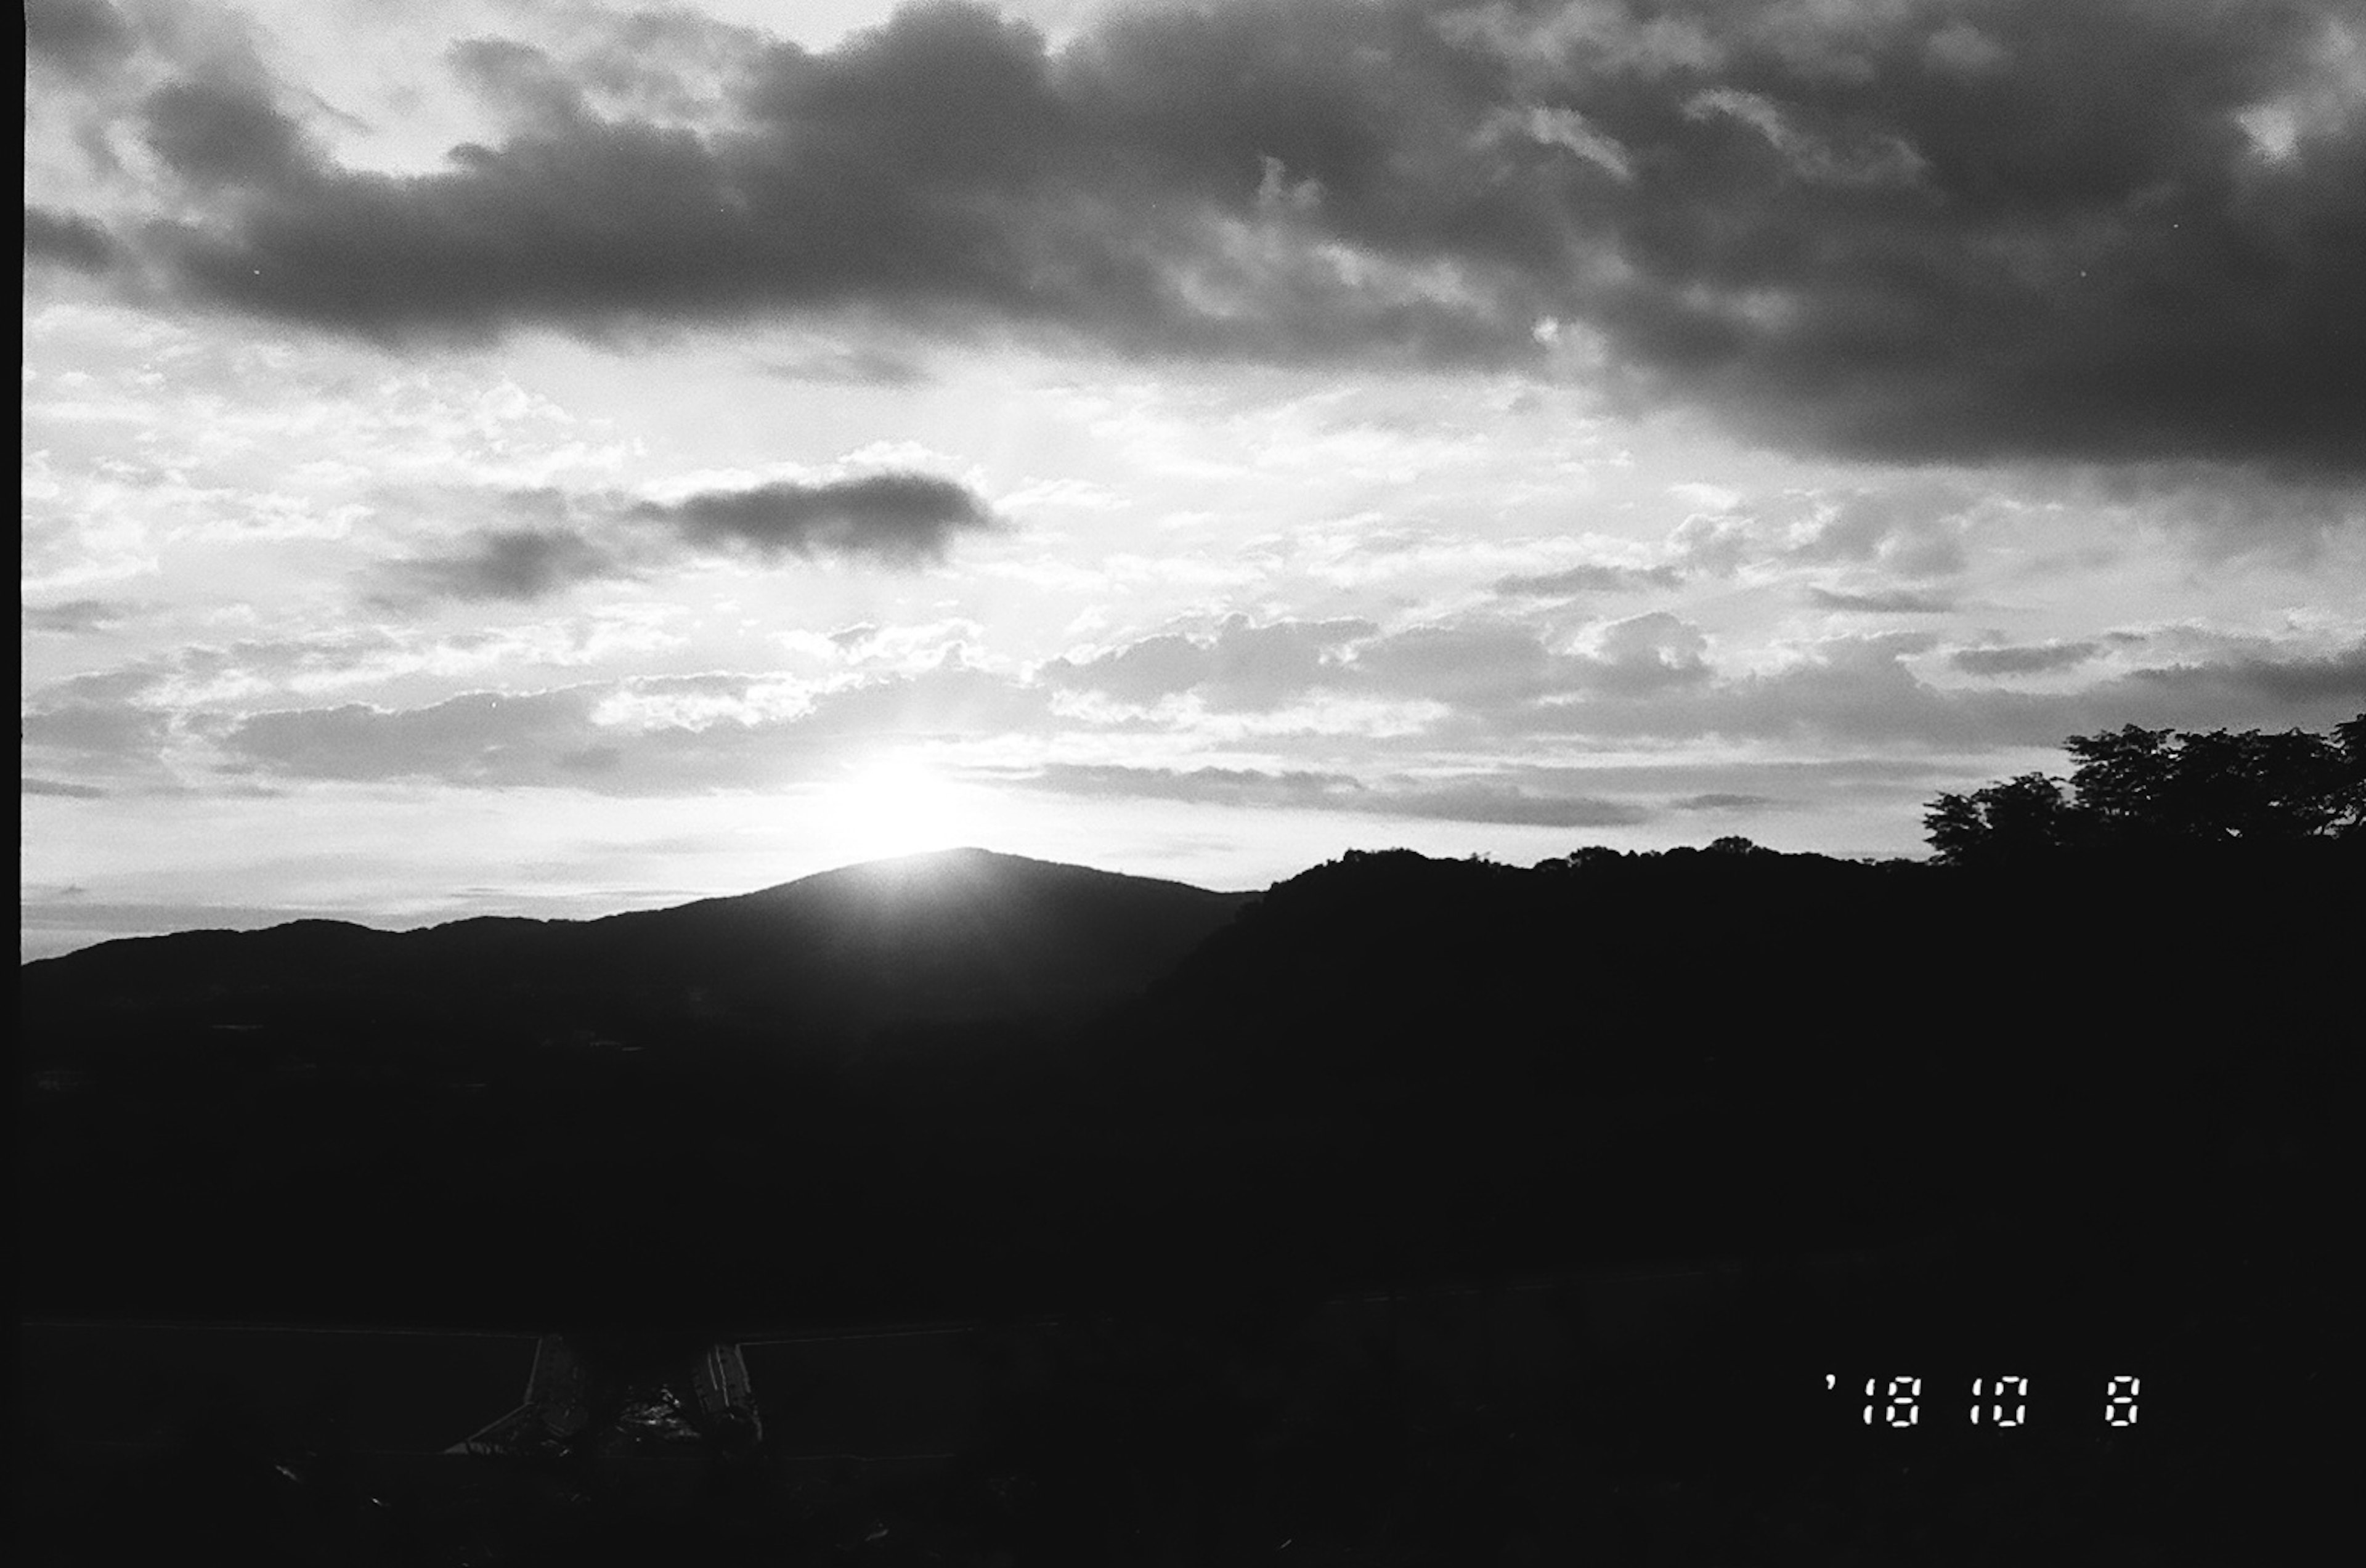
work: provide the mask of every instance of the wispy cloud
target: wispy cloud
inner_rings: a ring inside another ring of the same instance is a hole
[[[1807,591],[1811,603],[1829,610],[1886,614],[1943,614],[1955,607],[1952,595],[1917,589],[1887,589],[1858,592],[1813,588]]]
[[[2037,645],[2004,645],[1958,650],[1949,657],[1952,666],[1967,673],[1982,675],[2014,675],[2042,673],[2076,668],[2098,657],[2102,646],[2093,640]]]

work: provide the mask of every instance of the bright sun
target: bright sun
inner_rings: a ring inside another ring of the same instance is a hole
[[[924,760],[900,753],[876,756],[854,766],[842,780],[826,788],[819,802],[825,826],[848,863],[972,843],[976,814],[971,793],[952,784]]]

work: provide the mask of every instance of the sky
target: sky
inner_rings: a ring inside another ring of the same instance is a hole
[[[594,0],[36,0],[28,8],[23,412],[21,957],[141,932],[331,916],[398,929],[484,913],[575,918],[749,890],[872,857],[963,843],[1225,888],[1256,888],[1358,847],[1531,863],[1585,845],[1658,849],[1739,834],[1781,851],[1919,855],[1931,796],[2065,761],[2065,738],[2118,728],[2322,729],[2366,709],[2366,9],[2348,0],[1322,0],[1271,4],[603,4]]]

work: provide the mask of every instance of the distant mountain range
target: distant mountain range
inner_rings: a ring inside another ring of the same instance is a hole
[[[113,941],[19,968],[24,1018],[53,1028],[137,1018],[221,1030],[296,1021],[295,1014],[333,1007],[346,1027],[398,1026],[420,1014],[527,1015],[543,1032],[649,1044],[669,1020],[760,1026],[817,1043],[850,1044],[893,1026],[997,1020],[1035,1026],[1067,1026],[1136,994],[1225,923],[1253,897],[965,847],[843,867],[755,892],[585,921],[481,917],[400,933],[317,919],[251,931],[207,931]]]

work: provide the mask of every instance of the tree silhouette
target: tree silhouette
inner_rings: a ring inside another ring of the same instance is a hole
[[[1964,864],[2022,860],[2067,847],[2074,837],[2074,811],[2059,780],[2034,772],[1965,795],[1943,794],[1931,804],[1924,816],[1926,834],[1943,863]]]
[[[2344,835],[2366,829],[2366,713],[2335,727],[2335,739],[2340,750],[2339,780],[2333,794],[2337,813],[2335,830]]]
[[[2155,836],[2170,830],[2180,817],[2179,778],[2180,758],[2176,732],[2169,729],[2149,730],[2130,724],[2116,731],[2068,738],[2064,748],[2078,761],[2071,779],[2080,814],[2089,824],[2123,835]]]
[[[2158,849],[2190,844],[2285,842],[2356,832],[2366,823],[2366,714],[2322,736],[2304,730],[2181,732],[2135,726],[2067,739],[2064,748],[2077,762],[2067,783],[2035,772],[1965,794],[1944,793],[1931,802],[1924,815],[1925,833],[1940,862],[1955,864],[2019,862],[2071,849]]]

